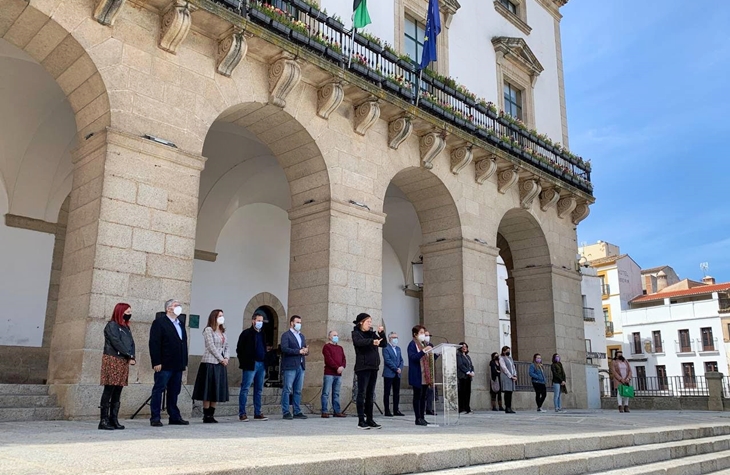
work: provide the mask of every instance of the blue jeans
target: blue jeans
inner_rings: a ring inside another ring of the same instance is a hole
[[[239,396],[239,416],[246,415],[246,407],[249,389],[252,383],[254,384],[254,414],[258,416],[262,414],[262,395],[265,377],[265,367],[264,362],[255,361],[255,366],[253,371],[242,371],[242,381]]]
[[[283,386],[281,403],[283,415],[289,413],[289,407],[290,395],[293,395],[293,401],[294,415],[301,413],[300,404],[305,371],[300,365],[298,368],[293,370],[283,370]]]
[[[166,399],[167,411],[170,420],[181,420],[182,418],[177,402],[182,386],[182,379],[183,371],[170,371],[162,370],[154,373],[154,385],[152,391],[150,404],[151,414],[150,421],[160,421],[161,416],[162,396],[163,392],[166,391]]]
[[[341,380],[341,376],[329,375],[324,375],[321,399],[321,411],[323,414],[328,412],[328,402],[330,395],[330,389],[332,392],[332,407],[335,414],[339,414],[341,411],[339,398],[340,394]]]
[[[561,384],[557,383],[553,383],[554,398],[553,396],[555,410],[562,409],[561,404]]]

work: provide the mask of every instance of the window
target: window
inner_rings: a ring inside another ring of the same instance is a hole
[[[409,16],[406,15],[404,25],[404,52],[416,63],[420,63],[422,55],[425,35],[425,25]]]
[[[588,354],[592,353],[592,344],[590,339],[585,339],[585,345],[586,353]],[[592,365],[593,364],[593,360],[591,357],[587,357],[586,360],[586,364]]]
[[[636,332],[632,334],[632,354],[634,354],[639,355],[643,353],[642,349],[641,340],[641,336],[639,332]]]
[[[678,330],[679,340],[679,347],[678,351],[682,353],[689,353],[692,351],[691,346],[691,342],[689,336],[689,329]]]
[[[718,367],[717,362],[706,362],[704,363],[705,373],[710,372],[716,372],[718,371]]]
[[[661,338],[661,331],[653,331],[652,333],[654,352],[657,353],[663,353],[663,342]]]
[[[646,390],[647,383],[646,372],[645,366],[636,366],[636,374],[637,390]]]
[[[517,5],[509,0],[498,0],[501,5],[505,7],[508,11],[516,15],[517,15],[518,11],[518,9]]]
[[[668,387],[668,383],[666,369],[665,365],[657,365],[656,367],[657,381],[657,385],[659,390],[666,390]]]
[[[521,120],[523,119],[523,112],[522,91],[510,83],[505,80],[504,87],[504,100],[505,112],[515,118]]]
[[[696,388],[696,383],[695,372],[693,363],[682,363],[682,371],[683,383],[685,388]]]
[[[610,287],[606,280],[606,275],[600,275],[602,295],[606,296],[610,295]]]
[[[702,342],[702,347],[703,351],[715,351],[714,345],[714,341],[713,337],[712,328],[708,327],[709,328],[701,328]]]

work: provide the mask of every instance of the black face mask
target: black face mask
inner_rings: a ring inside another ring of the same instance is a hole
[[[626,360],[625,359],[623,355],[617,355],[617,358],[622,361]]]
[[[505,354],[505,356],[508,356],[508,358],[511,354],[510,350],[509,352],[508,350]]]
[[[131,318],[131,314],[124,314],[123,317],[124,321],[129,322]]]

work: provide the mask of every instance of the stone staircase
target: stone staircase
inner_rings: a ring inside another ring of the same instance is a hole
[[[458,468],[429,471],[436,475],[520,475],[528,473],[539,475],[563,474],[568,475],[586,474],[605,475],[694,475],[707,474],[730,475],[730,425],[695,429],[680,429],[661,432],[633,434],[628,431],[624,436],[612,434],[604,438],[591,437],[565,445],[561,439],[542,442],[538,446],[524,445],[524,454],[514,453],[507,447],[495,448],[494,462]]]
[[[64,419],[63,409],[57,406],[55,395],[49,395],[47,385],[18,384],[0,384],[0,422],[23,421],[36,421],[59,420]]]

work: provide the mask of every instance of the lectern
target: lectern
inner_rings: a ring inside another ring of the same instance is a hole
[[[443,343],[433,347],[432,352],[435,355],[440,355],[439,361],[441,370],[439,376],[435,370],[434,386],[440,386],[442,390],[444,424],[449,425],[456,424],[459,418],[458,405],[458,386],[457,363],[457,350],[461,345],[447,343]]]

